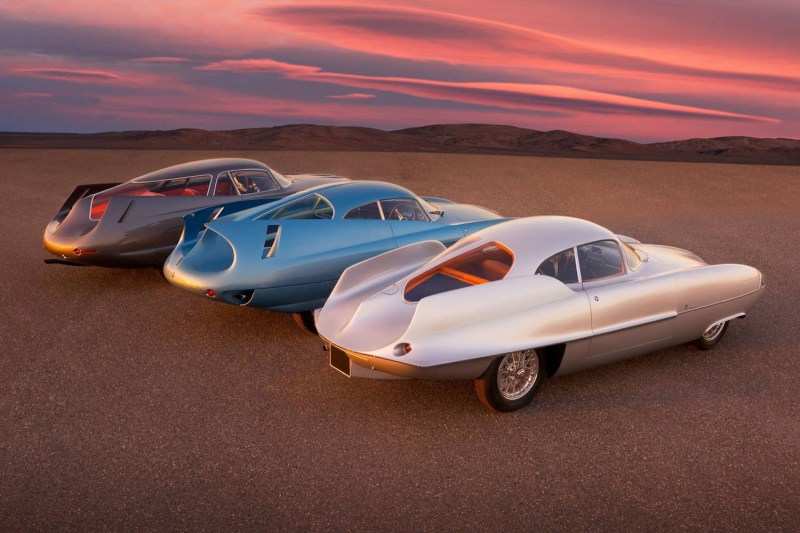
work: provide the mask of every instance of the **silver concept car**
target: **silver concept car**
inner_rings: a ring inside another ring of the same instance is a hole
[[[44,260],[49,263],[119,267],[161,266],[178,241],[183,227],[183,216],[204,207],[248,200],[257,203],[269,202],[321,184],[345,180],[341,177],[321,174],[284,176],[260,162],[247,159],[224,158],[195,161],[158,170],[121,184],[78,185],[46,228],[43,239],[44,247],[58,258]]]
[[[474,379],[479,398],[489,408],[500,411],[515,410],[529,403],[546,377],[557,376],[692,341],[705,350],[718,343],[732,320],[742,318],[763,292],[762,274],[754,267],[732,264],[710,265],[686,250],[642,243],[581,219],[547,216],[510,220],[466,237],[447,250],[438,242],[421,242],[391,251],[346,269],[322,310],[317,313],[316,325],[329,352],[330,365],[347,376],[374,378]]]

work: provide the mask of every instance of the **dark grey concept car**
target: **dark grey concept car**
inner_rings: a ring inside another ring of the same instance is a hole
[[[161,266],[178,241],[183,228],[183,215],[209,206],[246,201],[254,205],[282,198],[311,187],[336,181],[346,181],[346,178],[324,174],[282,175],[260,162],[247,159],[223,158],[195,161],[158,170],[121,184],[98,184],[77,186],[45,230],[43,241],[44,247],[59,258],[45,261],[49,263],[119,267]]]

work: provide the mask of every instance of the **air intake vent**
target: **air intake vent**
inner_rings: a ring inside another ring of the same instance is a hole
[[[276,252],[279,244],[280,234],[280,225],[268,225],[267,228],[263,251],[262,255],[262,259],[272,257]]]

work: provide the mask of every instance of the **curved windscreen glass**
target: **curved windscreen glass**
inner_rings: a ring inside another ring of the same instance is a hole
[[[500,280],[505,277],[513,264],[513,254],[504,246],[497,242],[490,242],[484,245],[461,254],[412,279],[407,283],[404,294],[406,300],[410,302],[417,302],[424,297],[470,286]]]
[[[237,191],[242,195],[275,190],[279,189],[278,185],[267,172],[256,170],[243,170],[230,172],[231,179]]]
[[[258,217],[259,220],[274,219],[333,219],[333,207],[325,198],[317,194],[311,194],[298,199],[270,212]]]
[[[577,247],[582,280],[587,281],[595,279],[600,279],[625,273],[625,269],[623,259],[617,242],[612,240],[603,240]]]
[[[628,266],[632,272],[633,271],[637,270],[641,264],[641,259],[638,254],[633,247],[628,244],[624,242],[621,242],[623,250],[627,260]]]

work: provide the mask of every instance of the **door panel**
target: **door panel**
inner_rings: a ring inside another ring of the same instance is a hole
[[[633,348],[671,338],[676,314],[676,293],[673,279],[669,277],[628,281],[624,275],[619,282],[593,287],[591,281],[583,284],[591,305],[593,338],[590,348],[590,358],[618,353],[620,360],[633,354]],[[609,361],[616,359],[610,356]]]

